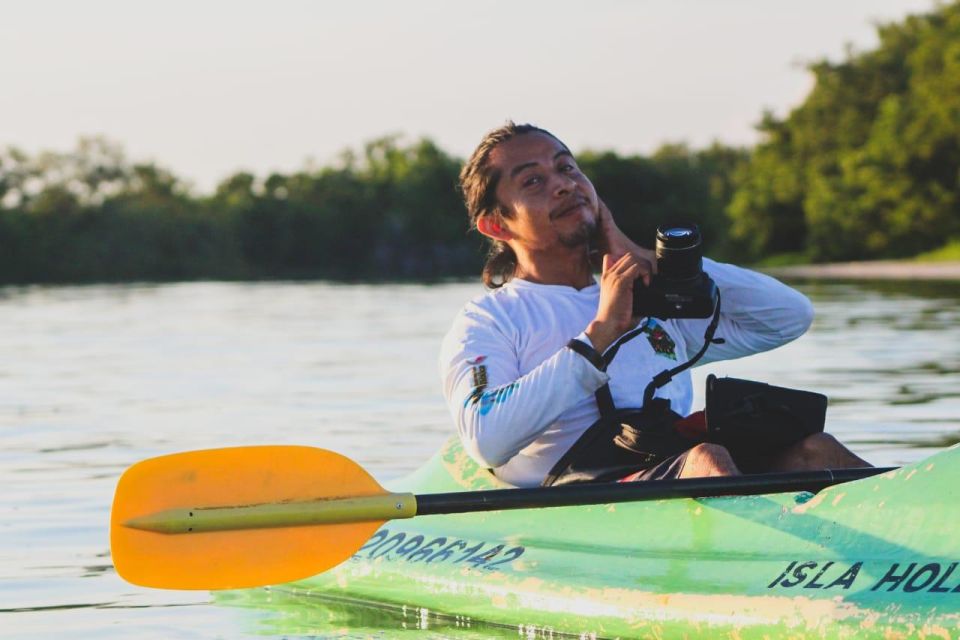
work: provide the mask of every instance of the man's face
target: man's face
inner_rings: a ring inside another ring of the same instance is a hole
[[[534,132],[517,136],[496,147],[491,155],[491,162],[502,171],[496,190],[497,201],[509,212],[501,224],[512,236],[510,240],[534,251],[547,249],[558,244],[570,248],[586,245],[596,228],[598,217],[597,195],[592,184],[580,170],[571,154],[556,140],[550,136]]]

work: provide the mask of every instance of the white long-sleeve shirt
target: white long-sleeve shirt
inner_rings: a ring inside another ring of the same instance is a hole
[[[600,415],[593,393],[607,382],[617,408],[639,408],[642,404],[643,392],[654,375],[687,361],[702,345],[709,319],[640,320],[645,332],[624,344],[604,373],[565,345],[574,337],[591,344],[584,332],[597,313],[600,291],[598,283],[580,290],[564,285],[542,285],[515,278],[502,287],[474,299],[465,306],[442,342],[440,364],[445,397],[466,450],[479,464],[495,469],[496,476],[517,486],[538,486],[561,456]],[[722,292],[721,319],[715,336],[725,343],[711,345],[699,364],[741,357],[776,348],[802,335],[812,322],[813,310],[808,298],[772,278],[753,271],[704,259],[704,267]],[[693,394],[690,373],[685,370],[655,394],[670,400],[672,409],[683,416],[690,412]]]

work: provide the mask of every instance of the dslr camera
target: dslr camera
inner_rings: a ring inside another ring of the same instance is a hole
[[[670,224],[657,228],[655,253],[657,262],[657,273],[652,278],[649,286],[645,286],[641,279],[636,280],[634,286],[633,310],[634,316],[652,316],[660,319],[681,318],[708,318],[713,314],[718,297],[716,283],[702,270],[702,244],[700,231],[695,224]]]

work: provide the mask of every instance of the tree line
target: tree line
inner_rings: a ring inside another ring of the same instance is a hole
[[[30,155],[12,147],[0,152],[0,283],[259,278],[436,278],[478,274],[483,252],[482,239],[470,232],[456,185],[461,160],[446,153],[431,141],[387,137],[372,141],[328,166],[263,177],[239,172],[220,183],[212,194],[194,194],[183,179],[156,164],[130,162],[118,145],[102,138],[82,139],[74,150]],[[702,150],[671,143],[647,156],[588,150],[578,153],[578,161],[629,235],[649,244],[658,223],[683,219],[700,223],[711,256],[746,263],[786,256],[799,262],[909,256],[960,238],[960,1],[878,28],[880,43],[874,51],[850,52],[842,62],[819,61],[810,66],[816,84],[803,103],[781,119],[767,112],[758,126],[763,139],[752,149],[715,144]]]
[[[346,153],[335,166],[260,177],[240,172],[222,181],[211,195],[193,195],[181,179],[154,164],[129,163],[120,147],[102,138],[83,139],[71,153],[43,153],[32,158],[12,148],[0,156],[0,282],[37,282],[281,278],[437,278],[478,274],[484,249],[481,237],[468,231],[467,217],[456,184],[462,161],[444,152],[428,139],[405,144],[394,136],[368,142],[360,153]],[[578,159],[627,232],[636,238],[651,238],[660,219],[697,219],[717,247],[724,236],[723,202],[729,200],[731,170],[746,158],[746,152],[717,146],[700,152],[677,145],[665,147],[651,158],[584,152]]]

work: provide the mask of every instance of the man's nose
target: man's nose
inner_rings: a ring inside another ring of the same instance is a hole
[[[576,189],[576,181],[572,179],[569,175],[562,173],[557,173],[554,179],[554,194],[560,196],[566,195],[572,192]]]

